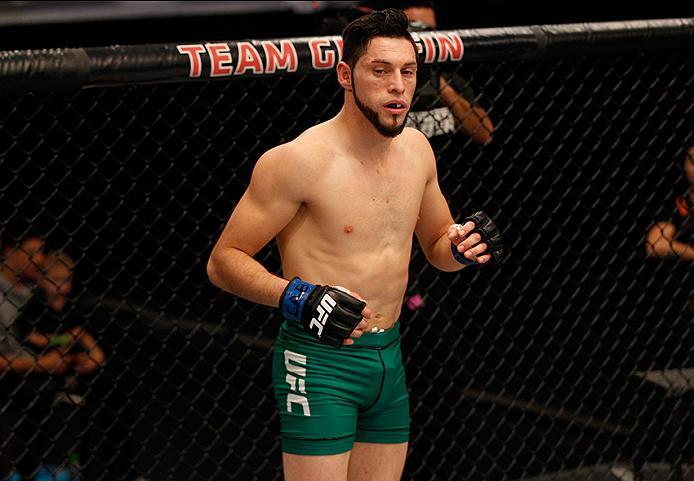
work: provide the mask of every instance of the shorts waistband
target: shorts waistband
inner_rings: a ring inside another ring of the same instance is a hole
[[[377,348],[375,349],[387,347],[400,339],[400,322],[398,321],[389,329],[380,333],[375,333],[365,332],[359,339],[354,339],[354,344],[347,346],[342,346],[342,349]],[[308,342],[315,343],[319,345],[318,341],[306,332],[299,322],[291,320],[285,320],[281,327],[281,333],[296,339],[297,338],[303,341]]]

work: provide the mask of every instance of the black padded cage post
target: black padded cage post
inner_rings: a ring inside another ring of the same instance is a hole
[[[481,208],[497,221],[511,254],[503,264],[447,275],[428,266],[417,246],[413,249],[409,286],[402,316],[404,357],[411,394],[411,445],[404,480],[512,479],[680,479],[692,477],[691,354],[694,343],[691,262],[649,256],[645,236],[656,222],[681,216],[688,189],[681,169],[686,149],[694,143],[694,18],[424,32],[413,34],[419,49],[420,70],[430,75],[458,73],[474,91],[474,103],[485,109],[496,126],[490,143],[480,146],[458,131],[432,140],[442,189],[457,220]],[[276,311],[221,293],[206,280],[205,265],[212,246],[248,182],[254,162],[266,150],[335,115],[343,98],[333,74],[342,47],[339,37],[307,38],[0,52],[0,189],[3,256],[31,230],[46,239],[45,252],[66,252],[75,262],[69,315],[51,319],[48,307],[22,308],[12,325],[2,325],[1,347],[14,343],[39,355],[48,351],[27,345],[27,334],[41,330],[54,336],[77,326],[90,333],[105,353],[105,362],[89,376],[69,369],[61,375],[5,369],[0,375],[0,475],[67,469],[86,480],[281,479],[279,429],[270,377],[270,356],[280,320]],[[279,273],[277,248],[271,244],[256,257]]]

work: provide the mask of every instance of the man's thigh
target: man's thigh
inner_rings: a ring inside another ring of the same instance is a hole
[[[313,456],[283,453],[283,468],[285,481],[347,481],[347,476],[350,456],[350,452],[333,455]]]
[[[348,481],[399,481],[401,478],[407,454],[408,443],[392,444],[384,444],[356,442],[349,458],[348,477]]]
[[[352,351],[335,349],[280,334],[276,344],[273,360],[273,383],[280,416],[283,453],[304,456],[333,456],[351,451],[357,432],[357,422],[360,409],[370,403],[378,394],[382,370],[377,352],[369,350]],[[370,442],[389,442],[389,439],[364,439]]]

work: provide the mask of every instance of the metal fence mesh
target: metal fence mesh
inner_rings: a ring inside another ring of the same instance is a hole
[[[457,66],[496,125],[492,143],[481,147],[460,133],[433,138],[441,184],[456,219],[481,207],[497,221],[511,254],[503,265],[445,275],[428,266],[418,248],[414,248],[408,295],[422,295],[424,305],[403,311],[403,349],[411,395],[412,421],[411,450],[403,479],[616,479],[624,466],[648,479],[694,476],[687,467],[692,457],[689,385],[676,391],[676,378],[660,386],[643,378],[647,371],[692,367],[691,263],[646,259],[645,235],[659,213],[687,190],[677,163],[692,140],[694,60],[687,50],[521,61],[492,61]],[[5,477],[45,466],[71,464],[83,479],[280,479],[279,425],[271,389],[270,354],[280,320],[276,312],[221,293],[208,282],[204,264],[260,153],[338,112],[342,97],[332,73],[287,77],[0,96],[0,187],[4,249],[9,247],[13,225],[41,226],[49,249],[65,250],[76,260],[73,309],[52,325],[26,307],[4,337],[14,336],[25,346],[28,331],[60,332],[79,324],[92,334],[105,353],[106,363],[88,376],[69,369],[61,375],[6,370],[0,374],[0,463]],[[271,245],[257,256],[272,270],[280,268],[275,247]]]

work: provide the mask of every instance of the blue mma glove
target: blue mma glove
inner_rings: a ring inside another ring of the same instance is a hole
[[[340,348],[344,340],[348,338],[352,332],[362,319],[362,311],[367,304],[337,287],[314,285],[302,280],[295,276],[285,289],[280,299],[280,308],[285,318],[300,322],[308,333],[321,343]]]

